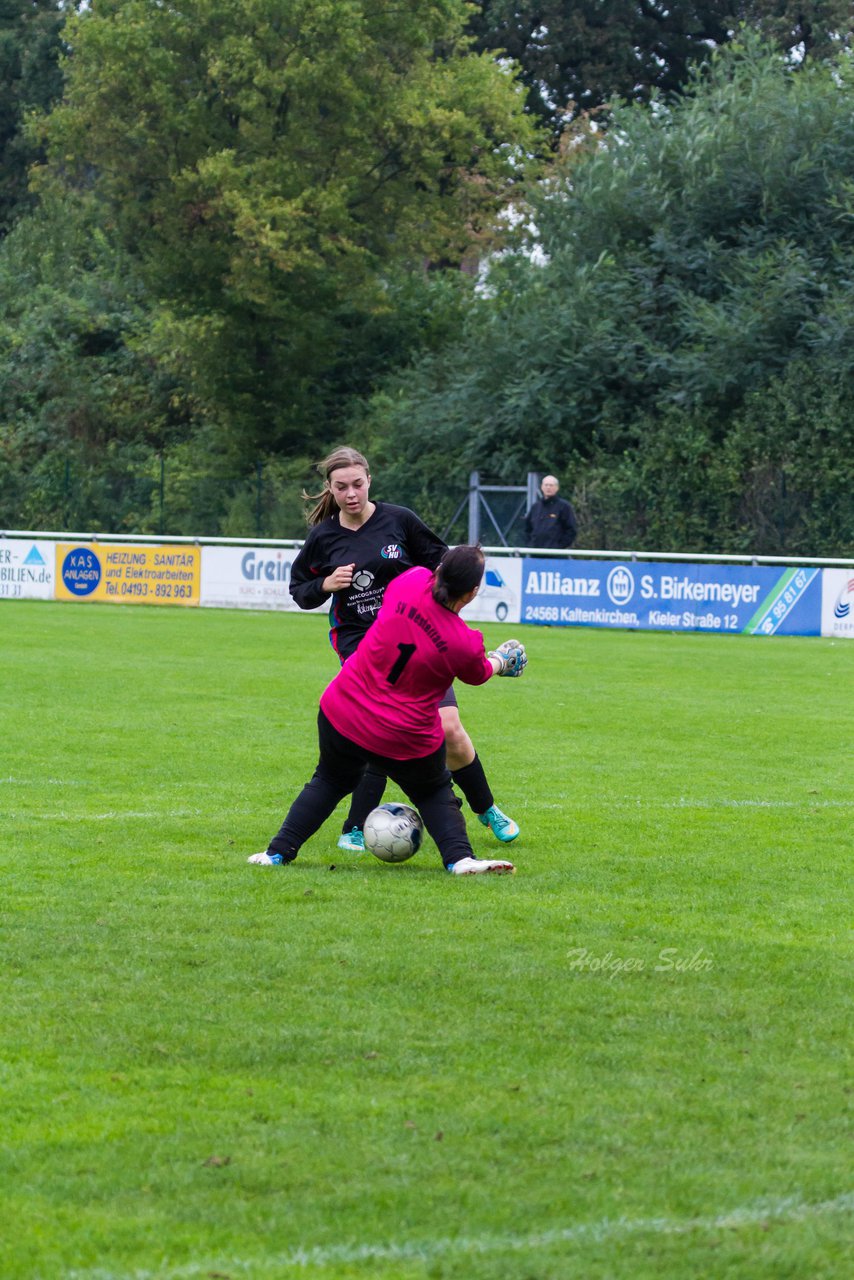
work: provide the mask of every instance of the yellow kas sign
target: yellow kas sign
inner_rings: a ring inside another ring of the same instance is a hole
[[[198,605],[200,592],[200,548],[196,546],[120,546],[96,543],[59,543],[56,548],[55,594],[57,600],[84,600],[119,603]]]

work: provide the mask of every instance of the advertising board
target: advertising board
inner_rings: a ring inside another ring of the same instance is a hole
[[[0,598],[21,598],[52,599],[54,595],[54,544],[38,540],[30,541],[1,537],[0,542]]]
[[[819,635],[821,630],[821,571],[817,568],[747,565],[724,565],[537,559],[525,559],[522,575],[522,623],[663,630],[724,632],[766,635]]]
[[[275,610],[297,610],[296,605],[288,592],[291,566],[298,550],[275,549],[244,546],[216,547],[203,547],[200,602],[202,606],[212,607]]]
[[[82,543],[55,543],[55,595],[57,600],[74,600],[118,603],[198,606],[201,548],[195,545],[122,545]]]
[[[825,636],[854,639],[854,569],[827,569],[823,570],[821,614],[821,634]]]
[[[467,622],[488,621],[518,623],[520,619],[521,585],[522,581],[522,560],[517,558],[488,556],[486,560],[484,576],[479,592],[472,602],[464,607],[463,615]]]
[[[822,568],[815,566],[672,562],[637,559],[541,557],[495,554],[487,556],[481,590],[464,611],[467,621],[764,635],[825,636],[854,639],[854,567]],[[75,542],[58,534],[0,534],[0,599],[23,598],[179,605],[299,612],[289,592],[291,568],[300,546],[212,545],[191,542],[138,545],[86,539]],[[328,601],[311,612],[327,614]]]

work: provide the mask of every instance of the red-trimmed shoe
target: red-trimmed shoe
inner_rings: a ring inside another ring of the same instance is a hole
[[[492,873],[497,874],[514,874],[516,869],[510,861],[477,859],[472,857],[464,857],[448,867],[448,871],[454,875],[471,875]]]

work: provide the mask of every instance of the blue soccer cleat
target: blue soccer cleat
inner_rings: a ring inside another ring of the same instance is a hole
[[[478,815],[478,819],[482,825],[489,827],[493,833],[501,842],[508,843],[516,839],[521,832],[518,824],[502,812],[494,803],[484,814]]]
[[[353,853],[360,853],[365,851],[364,836],[362,830],[357,827],[353,827],[349,832],[342,833],[337,842],[337,847],[342,850]]]
[[[273,866],[279,866],[284,865],[284,860],[281,854],[275,853],[271,854],[266,851],[262,851],[248,857],[247,862],[254,865]]]

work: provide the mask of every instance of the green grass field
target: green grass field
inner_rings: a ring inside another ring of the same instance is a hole
[[[850,1141],[854,645],[845,642],[518,628],[531,656],[525,679],[460,690],[460,706],[503,808],[521,823],[515,878],[451,878],[432,845],[398,868],[336,852],[337,816],[287,869],[247,867],[314,766],[316,698],[335,670],[321,618],[217,611],[2,602],[2,1016],[0,1036],[0,1274],[7,1280],[192,1280],[197,1277],[405,1280],[588,1280],[704,1277],[849,1278],[854,1194]],[[499,853],[495,839],[472,819],[468,824],[476,855]],[[492,644],[507,630],[485,627]]]

